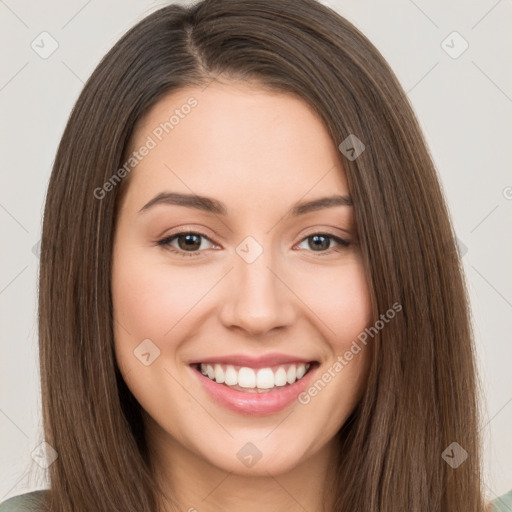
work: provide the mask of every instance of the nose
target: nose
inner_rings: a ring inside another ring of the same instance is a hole
[[[273,257],[270,250],[265,250],[253,261],[249,262],[235,254],[234,261],[234,268],[229,274],[229,283],[225,286],[222,299],[223,304],[220,310],[220,319],[227,328],[238,328],[253,336],[261,336],[275,329],[282,328],[292,325],[295,320],[294,294],[287,284],[285,272],[281,270],[283,266],[282,262],[278,262],[277,257]]]

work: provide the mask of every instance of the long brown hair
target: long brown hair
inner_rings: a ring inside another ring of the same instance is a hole
[[[355,160],[340,152],[355,210],[363,259],[368,277],[375,320],[395,302],[402,304],[402,312],[373,338],[374,358],[363,397],[337,436],[339,442],[338,465],[331,470],[334,511],[479,512],[483,511],[476,369],[467,295],[454,234],[436,172],[408,98],[380,52],[351,23],[329,8],[313,0],[205,0],[190,6],[169,5],[151,14],[126,33],[100,63],[85,86],[73,110],[60,143],[47,193],[40,259],[39,331],[45,440],[60,454],[49,470],[51,486],[47,503],[53,512],[125,511],[154,512],[159,498],[146,443],[140,407],[120,375],[114,355],[111,289],[111,256],[117,204],[129,177],[100,197],[96,194],[122,165],[136,123],[163,96],[181,87],[204,86],[216,79],[252,80],[271,90],[297,94],[321,116],[336,146],[353,133],[366,147]],[[455,469],[441,454],[456,441],[469,457]]]

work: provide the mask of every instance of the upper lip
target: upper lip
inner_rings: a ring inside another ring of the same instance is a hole
[[[224,356],[218,356],[193,360],[189,362],[190,365],[202,363],[207,364],[217,363],[243,367],[260,368],[269,367],[282,364],[303,363],[307,363],[314,362],[314,359],[308,359],[295,356],[277,353],[272,353],[257,357],[241,354],[235,354]]]

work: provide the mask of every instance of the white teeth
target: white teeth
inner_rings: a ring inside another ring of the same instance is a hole
[[[275,372],[274,377],[275,386],[283,386],[287,384],[287,374],[285,369],[282,366]]]
[[[302,378],[310,367],[309,363],[307,364],[290,364],[287,369],[283,366],[271,368],[270,367],[257,369],[253,369],[248,367],[237,367],[238,371],[233,365],[209,364],[200,364],[201,373],[220,384],[224,383],[228,386],[237,386],[250,389],[259,389],[266,390],[291,384]]]
[[[216,364],[214,368],[214,377],[216,382],[219,383],[223,383],[225,379],[224,371],[223,370],[221,366],[222,365]]]
[[[287,373],[287,382],[290,384],[294,383],[296,379],[296,373],[297,373],[295,365],[291,365],[288,370]]]
[[[270,389],[274,387],[274,374],[270,368],[264,368],[259,370],[258,371],[256,377],[256,387],[259,389]]]
[[[246,367],[241,367],[238,373],[238,386],[246,388],[252,388],[256,387],[256,376],[254,370],[250,368]]]
[[[237,385],[238,379],[238,374],[232,365],[228,365],[225,374],[225,384],[228,385]]]

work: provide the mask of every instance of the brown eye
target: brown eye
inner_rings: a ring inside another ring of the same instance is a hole
[[[330,239],[328,236],[322,235],[313,235],[309,237],[308,236],[308,240],[311,248],[323,250],[329,249],[331,244]]]
[[[302,244],[306,242],[309,248],[312,252],[325,253],[331,252],[330,249],[337,250],[341,250],[349,246],[350,242],[333,235],[325,233],[316,233],[305,238],[301,243]],[[333,247],[332,241],[336,242]]]
[[[178,247],[183,250],[192,250],[199,249],[201,245],[201,236],[196,234],[186,234],[184,235],[179,235],[175,238],[178,242]]]
[[[202,251],[200,251],[203,240],[206,240],[213,245],[210,239],[205,235],[201,233],[191,232],[187,231],[171,235],[157,242],[159,245],[163,246],[169,250],[183,256],[193,256],[200,255]],[[206,249],[210,247],[202,247],[202,249]],[[177,246],[173,243],[177,241]]]

